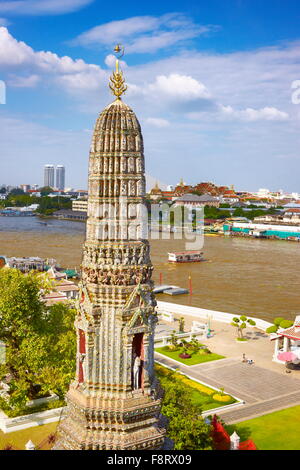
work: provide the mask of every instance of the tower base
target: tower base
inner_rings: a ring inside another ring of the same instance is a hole
[[[166,431],[159,418],[161,401],[145,395],[140,390],[132,393],[132,397],[128,397],[123,399],[87,397],[71,387],[67,399],[68,403],[67,416],[60,424],[58,428],[58,437],[52,450],[158,450],[164,448],[165,435]]]

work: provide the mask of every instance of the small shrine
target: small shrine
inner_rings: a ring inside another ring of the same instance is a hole
[[[284,329],[279,330],[275,333],[271,335],[271,341],[274,341],[274,348],[273,361],[284,364],[285,363],[292,363],[296,365],[300,363],[300,314],[295,319],[294,323],[291,327]]]

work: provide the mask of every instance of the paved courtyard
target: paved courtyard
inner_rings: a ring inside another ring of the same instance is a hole
[[[225,356],[225,359],[192,366],[186,366],[156,354],[156,359],[170,367],[179,369],[186,374],[216,388],[224,387],[226,392],[244,401],[244,404],[225,411],[218,412],[227,423],[232,423],[263,415],[281,409],[300,404],[300,370],[287,374],[284,365],[272,362],[273,346],[266,334],[256,329],[250,329],[245,332],[249,340],[245,343],[239,343],[235,341],[235,331],[231,325],[217,322],[212,325],[214,337],[208,339],[204,338],[200,341],[204,343],[214,352]],[[242,363],[243,352],[249,358],[254,359],[254,364]],[[186,321],[187,329],[189,329],[189,321]]]

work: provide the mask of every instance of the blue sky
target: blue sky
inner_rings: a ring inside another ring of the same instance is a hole
[[[300,152],[300,106],[292,103],[292,83],[300,78],[300,5],[298,0],[232,0],[143,2],[105,2],[96,0],[0,0],[0,77],[7,85],[7,103],[0,105],[0,184],[42,184],[43,164],[65,164],[67,171],[67,185],[76,188],[86,188],[88,155],[92,130],[98,113],[112,100],[107,84],[114,61],[112,50],[117,41],[125,45],[123,70],[128,84],[128,90],[124,99],[135,111],[141,123],[145,142],[146,170],[150,187],[157,180],[162,184],[176,184],[182,176],[187,183],[210,181],[224,185],[234,184],[237,189],[257,190],[261,187],[300,192],[299,174]]]

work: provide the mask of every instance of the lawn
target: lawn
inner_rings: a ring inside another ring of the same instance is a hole
[[[203,411],[205,411],[216,408],[228,405],[237,402],[234,398],[230,396],[229,400],[225,402],[222,402],[214,400],[213,395],[217,394],[217,391],[205,385],[199,383],[195,381],[188,378],[182,374],[176,373],[160,365],[156,364],[155,369],[157,375],[163,388],[167,388],[169,383],[176,381],[179,383],[183,383],[187,388],[189,394],[194,404],[200,405]]]
[[[55,433],[57,426],[58,422],[53,422],[55,423],[51,423],[39,426],[33,427],[27,429],[9,433],[4,434],[1,430],[0,433],[0,451],[7,445],[11,445],[15,448],[19,450],[25,450],[25,444],[30,440],[37,446],[45,439],[51,434]],[[51,446],[44,445],[42,450],[48,450]]]
[[[175,351],[170,351],[167,346],[163,346],[165,347],[156,348],[155,351],[164,355],[170,358],[180,362],[183,364],[188,365],[194,365],[211,361],[222,359],[225,357],[214,353],[205,354],[198,352],[190,353],[188,354],[192,354],[191,358],[185,359],[180,358],[179,355],[182,351],[182,349],[181,348]]]
[[[244,421],[235,425],[225,427],[230,432],[234,430],[241,436],[241,440],[251,438],[255,443],[259,450],[300,450],[299,434],[300,422],[300,405],[282,410],[250,420]]]

